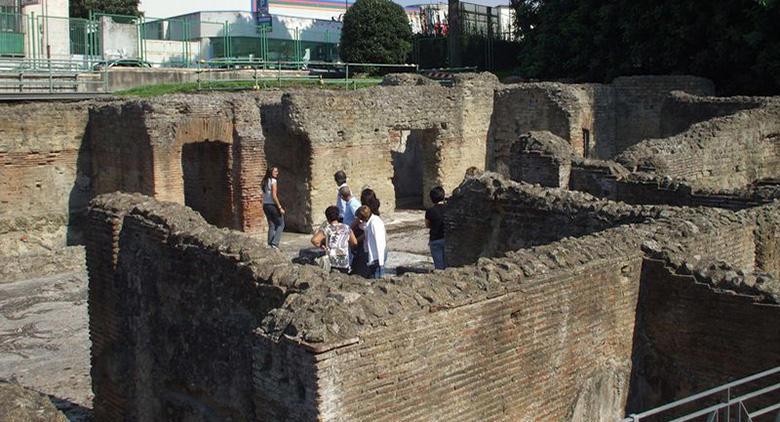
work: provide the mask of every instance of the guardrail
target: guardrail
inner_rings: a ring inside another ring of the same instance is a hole
[[[732,398],[732,393],[735,388],[753,382],[764,380],[773,375],[780,374],[780,366],[697,394],[684,399],[680,400],[637,414],[632,414],[619,422],[639,422],[644,419],[653,416],[708,398],[718,394],[726,393],[726,400],[691,412],[686,415],[675,418],[670,422],[680,422],[687,421],[706,416],[708,422],[719,420],[721,414],[724,414],[725,421],[729,422],[733,420],[732,416],[736,416],[737,420],[741,422],[752,422],[755,418],[777,411],[774,421],[780,421],[780,401],[762,408],[749,411],[746,402],[780,389],[780,382],[769,385]],[[732,409],[736,412],[732,415]]]
[[[198,62],[197,75],[198,89],[203,89],[204,85],[215,83],[234,82],[253,82],[255,88],[259,88],[262,83],[264,87],[271,82],[281,86],[284,81],[300,81],[304,80],[315,81],[322,85],[331,84],[342,85],[347,89],[356,89],[360,83],[380,83],[382,78],[360,77],[354,76],[362,72],[369,73],[381,69],[399,69],[405,71],[418,71],[418,66],[414,64],[345,63],[338,62],[302,61],[265,61],[261,59],[217,59]],[[217,72],[231,71],[246,70],[252,71],[246,78],[213,78]],[[283,73],[284,70],[309,72],[308,75],[289,76]]]
[[[106,92],[108,80],[105,71],[93,71],[86,67],[82,61],[70,60],[28,59],[12,59],[2,58],[0,62],[0,91],[7,93],[11,92],[20,93],[52,93],[75,92]]]

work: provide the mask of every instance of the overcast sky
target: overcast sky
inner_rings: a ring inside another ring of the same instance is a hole
[[[154,17],[158,18],[179,15],[195,11],[208,10],[251,10],[251,0],[141,0],[140,9],[145,12],[146,17]],[[470,2],[487,5],[509,4],[509,0],[468,0]],[[427,3],[435,3],[437,0],[396,0],[396,2],[403,5]],[[446,3],[446,0],[439,0],[442,3]]]

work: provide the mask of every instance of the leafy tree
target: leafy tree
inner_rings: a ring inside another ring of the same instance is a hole
[[[403,63],[411,49],[411,40],[412,34],[408,19],[402,7],[389,0],[358,0],[348,10],[344,16],[340,46],[340,53],[342,60],[349,62],[376,63]]]
[[[522,43],[521,70],[526,76],[537,78],[607,82],[617,76],[636,74],[695,74],[713,79],[722,93],[763,94],[780,93],[780,5],[779,0],[581,0],[577,2],[566,0],[514,0],[518,32]]]
[[[88,18],[90,11],[116,15],[139,16],[142,14],[138,11],[139,0],[70,0],[70,16],[76,18]]]

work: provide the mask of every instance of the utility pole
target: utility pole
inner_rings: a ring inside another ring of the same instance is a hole
[[[449,56],[450,61],[449,66],[452,67],[459,67],[462,65],[461,44],[461,37],[460,8],[460,0],[448,0],[448,34],[447,32]]]

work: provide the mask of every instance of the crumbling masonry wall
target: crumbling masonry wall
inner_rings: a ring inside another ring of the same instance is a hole
[[[263,230],[262,198],[259,187],[265,167],[260,113],[253,98],[249,96],[174,96],[144,101],[119,102],[102,106],[93,111],[90,120],[90,137],[96,194],[114,191],[140,192],[160,199],[186,204],[201,212],[212,224],[257,233]]]
[[[275,262],[273,252],[262,248],[243,234],[210,229],[200,217],[175,204],[159,204],[146,197],[125,203],[122,195],[111,194],[94,201],[90,216],[104,222],[106,214],[124,215],[122,225],[102,223],[112,238],[95,232],[89,240],[91,286],[117,286],[114,294],[140,288],[128,301],[130,308],[105,308],[103,317],[91,319],[91,331],[127,326],[126,338],[149,339],[103,357],[131,369],[122,377],[96,379],[96,410],[110,402],[104,392],[133,390],[133,395],[169,407],[169,419],[193,414],[184,403],[211,403],[215,395],[220,405],[257,420],[428,420],[438,418],[462,420],[602,420],[619,418],[630,401],[629,386],[655,384],[637,357],[656,347],[676,359],[676,351],[663,346],[672,332],[652,343],[639,342],[635,315],[645,289],[653,289],[657,280],[647,269],[648,261],[664,258],[677,267],[705,260],[724,260],[749,273],[756,267],[759,213],[778,213],[777,205],[737,213],[715,209],[653,208],[656,217],[638,225],[628,213],[629,223],[574,238],[568,237],[548,244],[506,253],[504,258],[482,258],[474,265],[424,275],[412,274],[371,282],[341,275],[326,275],[315,268]],[[231,396],[203,386],[184,393],[171,385],[210,385],[224,378],[219,358],[213,365],[199,362],[194,349],[202,356],[223,356],[229,348],[242,369],[251,361],[251,386],[245,377],[229,391],[250,388],[251,403],[243,393]],[[708,353],[717,358],[697,371],[710,371],[704,379],[717,379],[722,358],[733,360],[724,376],[746,376],[739,363],[753,358],[748,354],[730,355],[731,346],[713,342]],[[777,319],[778,282],[769,275],[748,288],[766,304],[764,319]],[[729,323],[734,330],[747,330],[757,313],[742,306]],[[230,310],[243,298],[261,301],[246,318]],[[201,283],[214,283],[221,290],[207,298],[192,296]],[[778,332],[767,332],[767,357],[777,353]],[[212,327],[229,324],[221,342],[208,341]],[[175,368],[166,357],[181,349],[194,353],[191,359],[178,359]],[[664,386],[658,397],[685,392],[682,379],[678,385]],[[576,215],[590,210],[575,207],[575,199],[555,205]],[[525,193],[541,205],[548,203],[549,190]],[[718,287],[744,295],[749,284],[732,283]],[[712,332],[702,324],[690,325],[691,338]],[[165,384],[144,377],[144,372],[170,375]],[[157,312],[138,320],[133,306]],[[706,291],[691,289],[691,300],[704,300]],[[153,334],[172,330],[177,334],[169,340]],[[474,179],[494,186],[489,175]],[[674,314],[685,315],[686,306],[674,307]],[[183,274],[168,282],[168,270]],[[182,321],[181,306],[187,306],[188,321]],[[112,257],[117,257],[116,272],[110,273]],[[530,199],[520,199],[519,207],[529,207]],[[469,234],[465,232],[448,232],[448,238]],[[734,337],[747,348],[751,341]],[[640,317],[652,322],[652,313]],[[203,264],[217,271],[202,271]]]
[[[383,212],[392,213],[395,208],[395,189],[392,182],[393,169],[392,151],[400,136],[399,131],[423,131],[427,133],[421,140],[429,145],[423,147],[425,166],[422,190],[424,203],[428,205],[427,191],[440,184],[449,192],[456,187],[466,169],[473,167],[484,168],[487,133],[491,114],[495,76],[488,74],[463,76],[450,88],[434,85],[402,85],[384,86],[348,92],[300,92],[286,95],[283,100],[286,124],[290,133],[310,145],[311,180],[308,191],[311,198],[303,203],[311,207],[309,214],[318,216],[320,212],[335,201],[336,190],[332,175],[338,170],[345,170],[348,175],[351,188],[357,192],[364,186],[370,186],[381,200]]]
[[[83,142],[87,128],[90,102],[31,104],[0,104],[0,283],[24,276],[83,268],[83,249],[66,246],[78,244],[81,240],[80,219],[84,214],[90,197],[90,163],[88,149]]]
[[[780,108],[775,103],[764,107],[741,111],[731,115],[716,118],[692,125],[687,131],[673,137],[646,140],[628,149],[615,159],[631,170],[640,170],[687,180],[701,188],[718,189],[731,189],[744,187],[759,179],[777,176],[780,172]]]

